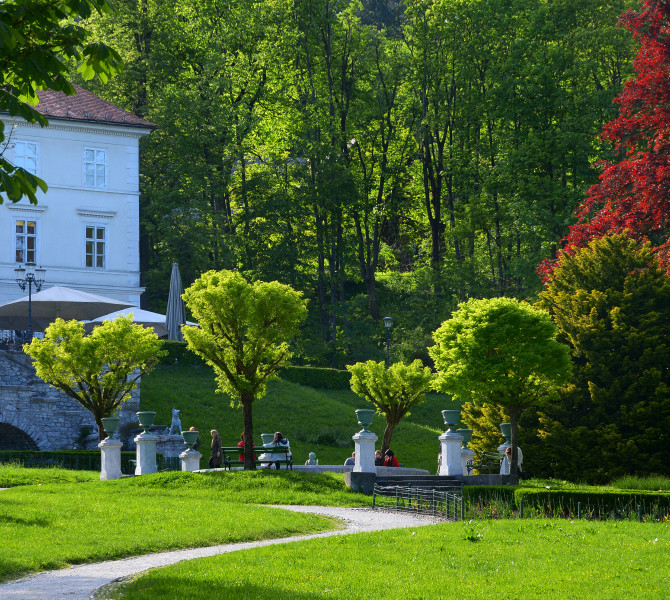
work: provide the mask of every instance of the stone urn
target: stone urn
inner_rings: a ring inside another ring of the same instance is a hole
[[[156,415],[156,411],[141,411],[136,413],[139,423],[140,427],[143,428],[145,434],[149,434],[149,429],[154,423]]]
[[[462,444],[463,448],[468,448],[467,444],[470,442],[472,437],[473,431],[472,429],[468,429],[462,428],[464,429],[458,429],[457,428],[456,433],[460,434],[463,438],[463,440]]]
[[[362,431],[368,432],[371,424],[372,424],[375,411],[374,409],[357,409],[355,412],[358,420],[358,424],[362,427]]]
[[[500,427],[502,434],[505,439],[506,443],[509,444],[511,439],[511,423],[502,423],[501,422]]]
[[[120,422],[120,416],[101,417],[104,432],[106,433],[109,439],[114,439],[117,430]]]
[[[198,431],[192,431],[181,431],[183,439],[189,450],[193,450],[193,446],[197,441],[199,433]]]
[[[451,427],[455,425],[459,422],[461,413],[460,409],[445,410],[441,411],[443,417],[444,423],[447,427],[449,431],[451,431]]]

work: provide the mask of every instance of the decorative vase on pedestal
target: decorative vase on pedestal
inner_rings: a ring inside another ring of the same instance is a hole
[[[274,438],[274,434],[270,433],[262,433],[261,436],[263,444],[264,445],[273,442]]]
[[[119,425],[120,421],[120,417],[116,416],[111,416],[109,417],[104,417],[101,419],[103,426],[103,430],[107,435],[109,439],[115,439],[115,435]]]
[[[501,422],[500,427],[502,434],[505,439],[506,443],[509,444],[511,443],[511,423],[502,423]]]
[[[460,434],[463,438],[463,440],[462,444],[463,448],[468,448],[467,444],[470,442],[472,437],[473,431],[472,429],[458,429],[457,428],[456,433]]]
[[[455,425],[459,422],[461,413],[460,409],[452,410],[445,410],[441,411],[445,425],[448,429],[448,433],[452,431],[451,427]]]
[[[199,433],[198,431],[181,431],[183,439],[189,450],[193,450],[193,446],[197,441]]]
[[[371,424],[372,424],[375,411],[374,409],[357,409],[355,412],[358,420],[358,424],[362,427],[362,431],[368,432]]]
[[[156,411],[141,411],[136,413],[139,423],[140,427],[143,428],[145,434],[149,434],[149,429],[154,423],[156,415]]]

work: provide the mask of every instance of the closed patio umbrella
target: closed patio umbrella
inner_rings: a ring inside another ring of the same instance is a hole
[[[33,329],[42,330],[57,318],[84,320],[91,320],[116,310],[131,307],[131,303],[101,296],[62,286],[55,286],[32,295],[32,321]],[[0,329],[27,329],[28,315],[28,296],[0,305]]]
[[[180,273],[177,263],[173,263],[170,281],[168,301],[166,313],[165,324],[168,331],[168,340],[183,341],[183,336],[181,332],[181,325],[186,324],[185,307],[182,297],[183,291]]]

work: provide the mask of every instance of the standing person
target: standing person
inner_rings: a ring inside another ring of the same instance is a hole
[[[375,458],[374,462],[375,466],[383,466],[384,464],[384,459],[382,455],[381,450],[376,450],[375,453]]]
[[[283,436],[281,432],[276,432],[274,435],[273,441],[267,444],[264,444],[264,448],[283,447],[287,448],[289,451],[285,454],[274,454],[270,453],[268,456],[268,460],[275,460],[279,459],[288,458],[292,456],[290,449],[289,440]],[[276,461],[275,465],[277,470],[280,469],[280,463]],[[270,464],[268,468],[272,465]]]
[[[220,468],[222,464],[222,439],[217,430],[214,429],[210,431],[212,438],[211,451],[211,455],[209,463],[210,468]]]
[[[237,445],[238,447],[243,448],[244,448],[245,442],[244,436],[244,432],[242,432],[240,438],[241,436],[241,440]],[[240,453],[242,454],[239,454],[239,459],[240,461],[244,461],[244,453]],[[253,456],[254,461],[258,460],[257,459],[255,452]],[[255,447],[255,444],[252,443],[252,446]]]
[[[505,455],[502,461],[501,460],[500,473],[502,475],[510,475],[511,459],[512,449],[509,445],[505,450]],[[522,469],[523,455],[521,449],[517,445],[517,473],[520,477],[522,473]]]
[[[389,449],[385,452],[384,466],[389,467],[399,467],[399,464],[397,459],[394,455],[393,450]]]
[[[355,452],[353,452],[351,457],[347,458],[344,463],[345,466],[351,466],[355,465]]]

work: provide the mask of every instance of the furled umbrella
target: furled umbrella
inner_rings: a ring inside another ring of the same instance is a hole
[[[84,320],[91,320],[108,313],[133,306],[130,302],[118,300],[62,286],[55,286],[31,295],[32,324],[34,329],[42,330],[57,318]],[[18,330],[27,329],[28,315],[28,296],[0,305],[0,329],[13,329]]]
[[[168,340],[183,341],[183,336],[181,330],[181,326],[186,323],[185,306],[182,298],[183,290],[179,268],[177,263],[173,263],[170,282],[167,308],[166,313],[165,324],[168,331]]]

